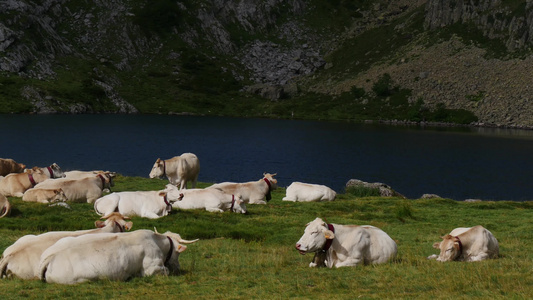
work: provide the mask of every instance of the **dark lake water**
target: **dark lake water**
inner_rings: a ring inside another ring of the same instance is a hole
[[[284,187],[295,181],[323,184],[343,193],[346,182],[352,178],[370,182],[384,182],[409,198],[417,198],[426,192],[458,200],[473,198],[489,200],[533,200],[533,186],[530,182],[533,176],[533,131],[479,128],[428,128],[311,121],[252,119],[155,115],[0,115],[3,141],[0,146],[0,158],[12,158],[29,166],[43,166],[56,162],[65,170],[84,170],[103,169],[117,172],[127,176],[147,177],[156,158],[166,159],[187,152],[195,153],[200,159],[201,167],[199,181],[206,182],[234,181],[238,182],[259,180],[264,172],[277,173],[278,185]]]

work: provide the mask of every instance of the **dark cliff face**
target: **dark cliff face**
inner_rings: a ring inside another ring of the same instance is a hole
[[[427,5],[425,27],[433,30],[458,23],[470,23],[474,25],[488,38],[502,40],[510,51],[530,47],[533,43],[533,3],[525,1],[508,1],[494,0],[462,1],[430,0]]]
[[[508,125],[533,126],[533,120],[520,111],[531,110],[529,85],[518,76],[530,62],[527,54],[532,43],[533,3],[524,1],[453,1],[435,0],[367,1],[268,0],[162,1],[97,1],[53,0],[34,2],[10,0],[0,2],[0,83],[11,88],[0,98],[11,110],[36,113],[139,112],[182,111],[189,109],[198,113],[208,112],[214,101],[229,102],[237,95],[256,94],[273,101],[287,96],[295,100],[309,92],[333,97],[359,86],[370,92],[373,84],[386,72],[397,85],[412,90],[409,103],[422,99],[429,110],[440,102],[451,108],[473,111],[481,122]],[[386,35],[373,34],[378,28],[390,28]],[[366,50],[361,45],[368,44],[371,38],[375,48]]]

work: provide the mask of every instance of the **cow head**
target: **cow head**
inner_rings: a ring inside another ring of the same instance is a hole
[[[298,251],[303,255],[309,252],[316,252],[322,249],[326,243],[327,239],[333,239],[335,236],[333,232],[329,230],[326,223],[320,218],[316,218],[315,220],[307,224],[304,233],[300,239],[295,246]]]
[[[245,203],[242,199],[242,196],[238,195],[236,195],[231,197],[235,197],[231,200],[235,202],[234,203],[232,206],[232,211],[236,213],[240,213],[244,214],[247,213],[247,209]]]
[[[112,213],[101,218],[101,219],[105,219],[105,221],[95,221],[95,226],[98,228],[102,228],[106,226],[115,226],[115,232],[121,232],[124,230],[123,229],[128,231],[132,228],[133,224],[131,221],[126,221],[130,219],[117,212]]]
[[[462,250],[462,246],[460,241],[458,237],[449,235],[441,237],[444,241],[434,243],[433,247],[440,250],[440,254],[436,260],[441,262],[452,261],[460,256]]]
[[[158,178],[164,176],[164,161],[162,161],[159,157],[154,164],[151,171],[149,175],[150,178]]]
[[[271,185],[270,184],[270,189],[273,190],[277,188],[277,179],[273,179],[275,178],[273,177],[277,175],[277,173],[272,174],[268,173],[264,173],[263,176],[269,181]]]
[[[51,203],[60,202],[64,202],[68,200],[64,192],[61,188],[57,189],[53,189],[54,195],[50,200]]]
[[[20,173],[24,171],[26,167],[26,165],[21,163],[14,163],[12,173]]]
[[[168,231],[163,234],[168,240],[172,242],[171,251],[173,252],[167,253],[165,261],[165,266],[167,266],[171,274],[178,274],[180,267],[178,258],[180,253],[184,252],[188,247],[182,244],[190,244],[198,241],[198,239],[194,240],[183,240],[179,234]],[[158,234],[157,230],[154,229],[156,234]]]
[[[114,180],[112,180],[116,177],[116,173],[114,172],[112,172],[106,171],[101,173],[104,175],[108,180],[109,178],[109,187],[114,187]]]
[[[172,184],[167,184],[162,192],[166,192],[167,198],[167,200],[171,203],[173,203],[179,200],[183,197],[183,194],[179,191],[178,187]]]

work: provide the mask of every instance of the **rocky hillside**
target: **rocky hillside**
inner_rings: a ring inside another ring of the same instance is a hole
[[[471,1],[419,0],[379,1],[351,0],[243,0],[179,1],[115,0],[103,1],[51,0],[36,2],[20,0],[7,0],[0,3],[0,112],[49,113],[61,112],[76,113],[110,112],[119,113],[183,113],[249,115],[275,117],[312,117],[362,120],[366,119],[423,121],[438,114],[438,110],[472,115],[466,120],[488,125],[533,127],[532,72],[533,2],[488,0]],[[387,77],[386,93],[380,92],[379,85]],[[321,115],[311,110],[329,112]]]

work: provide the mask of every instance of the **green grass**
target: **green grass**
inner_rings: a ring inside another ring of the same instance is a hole
[[[394,198],[360,197],[349,193],[339,194],[336,201],[324,203],[297,203],[280,201],[285,192],[283,187],[272,192],[273,199],[266,205],[248,205],[249,214],[211,213],[202,210],[174,211],[168,216],[155,220],[133,217],[133,230],[157,228],[161,233],[168,230],[180,233],[184,239],[201,238],[199,242],[190,245],[180,257],[182,271],[179,276],[135,278],[127,282],[100,281],[70,286],[43,283],[37,280],[0,279],[0,297],[14,299],[54,299],[60,297],[91,299],[120,298],[124,299],[173,297],[203,299],[353,299],[437,298],[442,299],[463,298],[484,299],[524,299],[533,294],[533,243],[533,220],[533,202],[489,202],[467,203],[446,199],[423,199],[407,200]],[[300,256],[293,246],[303,232],[305,224],[318,216],[339,224],[369,224],[382,228],[398,243],[398,259],[386,264],[334,269],[307,267],[313,255]],[[9,198],[14,208],[11,216],[0,219],[0,252],[22,236],[54,230],[71,230],[93,228],[93,222],[98,219],[90,204],[71,204],[72,210],[31,203],[24,203],[18,198]],[[425,259],[436,252],[431,245],[455,227],[479,225],[486,226],[500,242],[500,259],[471,263],[442,263]],[[163,180],[119,176],[113,191],[132,190],[159,190],[167,183]]]

